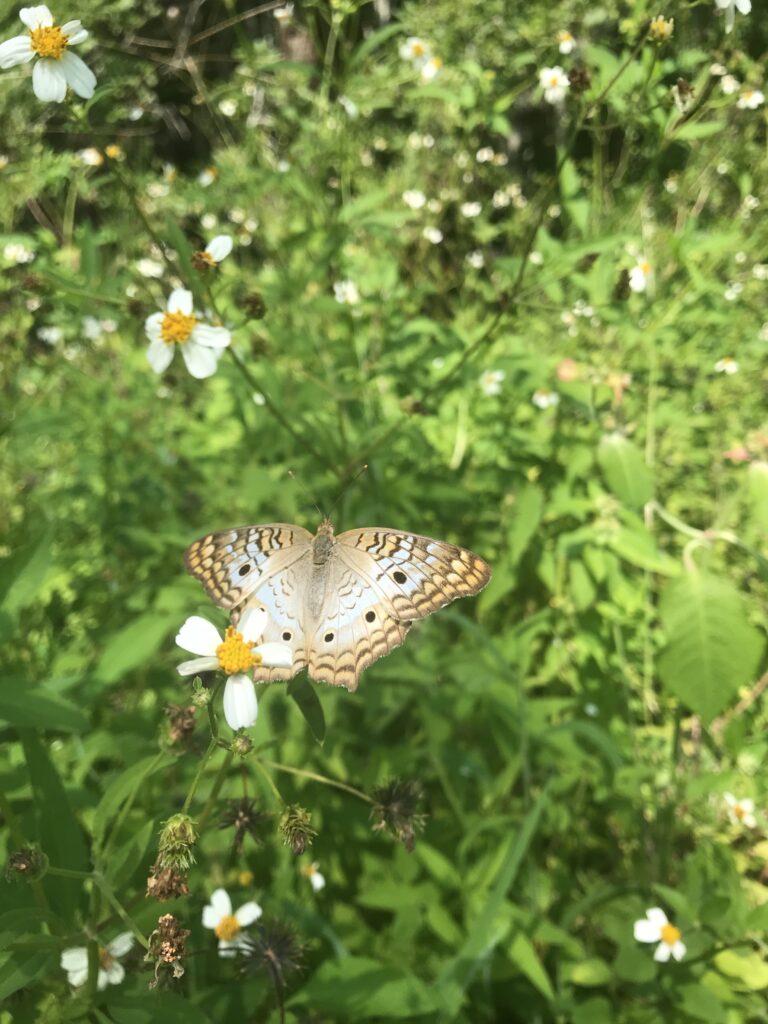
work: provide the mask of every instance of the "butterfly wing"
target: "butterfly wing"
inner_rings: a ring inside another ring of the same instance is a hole
[[[232,609],[244,602],[265,582],[305,556],[311,549],[312,534],[298,526],[280,523],[235,528],[208,535],[193,543],[185,552],[185,564],[188,572],[199,580],[214,603],[223,608]]]
[[[261,583],[247,602],[247,606],[262,606],[269,615],[263,636],[263,641],[286,643],[292,649],[293,659],[291,668],[278,668],[256,667],[253,676],[255,683],[291,680],[307,663],[307,647],[302,621],[304,602],[304,591],[303,584],[311,571],[311,560],[309,549],[301,558],[286,568],[272,575]]]
[[[488,583],[491,573],[488,564],[468,550],[426,537],[390,530],[373,528],[346,532],[338,536],[320,618],[309,645],[308,658],[309,673],[315,680],[356,689],[361,672],[373,662],[403,643],[413,620],[430,614],[457,598],[477,593]]]

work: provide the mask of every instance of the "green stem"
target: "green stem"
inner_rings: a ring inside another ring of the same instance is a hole
[[[296,768],[276,762],[268,760],[264,760],[261,765],[280,771],[316,781],[339,789],[349,793],[370,804],[374,803],[373,799],[363,792],[347,784],[308,770]]]
[[[115,896],[105,879],[99,872],[94,872],[93,878],[109,904],[132,932],[145,949],[149,949],[149,943],[147,939]]]
[[[234,754],[231,749],[227,753],[220,767],[217,775],[212,787],[209,797],[199,817],[197,825],[199,831],[201,831],[211,812],[215,804],[233,761]]]
[[[198,766],[198,769],[183,804],[181,813],[187,814],[201,779],[209,760],[218,746],[218,739],[212,738],[206,751]]]
[[[261,760],[256,757],[253,762],[259,772],[263,777],[267,783],[276,799],[279,804],[284,807],[285,803],[271,776],[270,776]],[[270,764],[273,762],[268,762],[266,763]]]

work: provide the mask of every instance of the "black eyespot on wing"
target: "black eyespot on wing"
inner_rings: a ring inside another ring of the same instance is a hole
[[[245,563],[240,567],[238,571],[238,575],[242,577],[246,576],[250,572],[251,568],[250,563]]]
[[[282,640],[285,641],[290,641],[292,637],[292,633],[287,630],[282,632]]]
[[[375,619],[375,613],[371,610],[370,610],[366,612],[365,617],[366,621],[370,623],[374,621]]]
[[[396,570],[393,574],[394,579],[397,583],[402,584],[406,582],[407,578],[406,574],[399,570]]]
[[[334,638],[334,634],[333,632],[329,632],[325,634],[324,638],[325,642],[331,642]]]

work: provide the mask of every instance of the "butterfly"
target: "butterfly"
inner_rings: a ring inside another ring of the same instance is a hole
[[[491,571],[486,562],[469,550],[423,536],[382,528],[354,529],[335,536],[332,522],[325,518],[315,535],[300,526],[278,523],[240,527],[207,535],[190,545],[185,555],[186,570],[199,580],[216,605],[232,611],[233,623],[245,607],[262,606],[269,615],[263,641],[288,643],[294,655],[291,668],[257,667],[253,672],[256,683],[290,679],[306,666],[313,680],[356,690],[363,669],[404,642],[413,620],[423,618],[457,598],[477,594],[490,581]]]

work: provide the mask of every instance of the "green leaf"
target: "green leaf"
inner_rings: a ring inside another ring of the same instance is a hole
[[[8,614],[14,616],[33,602],[41,589],[51,568],[52,560],[51,552],[54,534],[53,529],[49,528],[0,563],[0,594],[2,598],[0,606]]]
[[[52,915],[36,908],[26,907],[8,911],[0,915],[0,950],[3,950],[21,938],[30,935],[41,935],[40,930],[43,924],[49,924],[55,920]]]
[[[109,684],[117,681],[130,671],[146,662],[157,650],[164,639],[178,621],[178,615],[169,616],[156,613],[148,613],[132,621],[124,628],[112,636],[104,650],[95,673],[103,683]]]
[[[526,936],[519,932],[514,937],[506,951],[511,960],[547,1000],[551,1001],[555,1000],[555,994],[548,976],[537,954],[533,945]]]
[[[14,726],[29,726],[44,729],[56,729],[64,731],[83,732],[89,729],[89,721],[81,710],[69,701],[57,695],[47,692],[39,687],[32,687],[21,679],[6,679],[0,692],[0,719]]]
[[[658,659],[658,671],[662,682],[667,689],[708,722],[726,708],[742,686],[754,680],[764,647],[764,637],[747,619],[743,598],[730,582],[699,572],[688,574],[668,584],[661,595],[659,613],[668,640]]]
[[[714,957],[715,966],[724,974],[737,979],[751,990],[756,991],[768,988],[768,963],[758,952],[752,952],[743,956],[732,950],[723,950]]]
[[[40,846],[53,866],[80,871],[89,871],[90,861],[84,835],[60,778],[35,732],[27,728],[19,730],[32,788],[38,825],[37,836]],[[71,922],[83,899],[83,883],[79,880],[47,875],[42,881],[51,904],[62,917]]]
[[[108,825],[117,814],[122,804],[142,787],[152,773],[169,767],[177,760],[171,755],[161,755],[155,754],[147,757],[129,767],[114,779],[105,790],[94,813],[92,829],[95,842],[98,843],[104,835]]]
[[[621,434],[613,433],[603,437],[598,445],[597,459],[607,484],[611,491],[630,508],[640,508],[653,497],[653,482],[651,474],[645,463],[641,452],[634,444]]]
[[[19,951],[10,955],[0,967],[0,1002],[44,975],[48,974],[54,966],[56,956],[48,952],[36,951],[32,953]]]
[[[758,460],[750,464],[747,477],[748,485],[748,492],[754,521],[761,530],[768,530],[768,462]]]
[[[679,575],[681,568],[677,561],[659,550],[651,533],[641,526],[633,528],[621,527],[607,537],[606,544],[615,554],[636,567],[670,577]]]
[[[220,1020],[222,1018],[213,1018],[188,998],[169,991],[158,991],[130,994],[123,992],[118,989],[108,989],[102,998],[104,1003],[109,1009],[109,1019],[118,1024],[156,1024],[161,1021],[165,1024],[213,1024],[213,1019]]]
[[[599,958],[590,958],[570,966],[566,971],[567,977],[573,984],[584,987],[598,987],[606,984],[612,979],[612,973],[609,965]]]
[[[316,741],[321,744],[324,742],[326,731],[325,719],[322,705],[316,692],[306,675],[293,678],[288,684],[288,693],[297,705]]]
[[[290,1007],[305,1005],[311,1007],[314,1013],[326,1014],[339,1021],[368,1019],[373,1017],[410,1020],[421,1015],[434,1013],[442,1006],[438,993],[412,974],[369,958],[347,956],[341,959],[324,963],[294,997],[286,1003]]]

